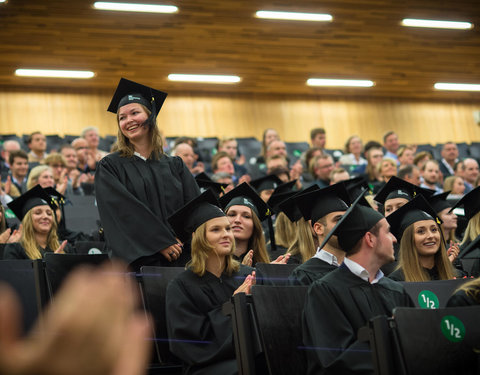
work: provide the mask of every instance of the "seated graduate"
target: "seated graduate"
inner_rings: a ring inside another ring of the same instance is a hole
[[[350,203],[350,198],[343,182],[309,193],[300,195],[296,198],[299,208],[302,213],[305,220],[310,222],[315,235],[318,239],[319,244],[324,242],[325,239],[347,210]],[[313,257],[294,270],[291,277],[296,279],[297,283],[304,285],[310,285],[316,280],[321,278],[330,272],[338,268],[343,261],[345,253],[339,246],[337,235],[332,235],[322,248],[318,247]]]
[[[393,308],[400,306],[413,306],[413,303],[401,284],[384,277],[380,269],[383,264],[394,261],[393,243],[397,240],[390,232],[388,223],[382,215],[371,208],[359,205],[357,200],[347,211],[324,240],[320,247],[323,248],[333,234],[337,236],[340,248],[346,252],[346,256],[341,266],[313,283],[306,296],[303,319],[303,337],[308,363],[308,374],[373,374],[372,356],[367,343],[358,341],[357,336],[358,329],[366,324],[368,320],[378,315],[391,315]]]
[[[271,209],[274,215],[272,215],[273,227],[274,232],[273,241],[271,239],[267,244],[267,250],[271,259],[277,258],[279,254],[284,254],[295,239],[295,226],[279,208],[280,203],[297,193],[297,191],[292,190],[298,180],[293,180],[277,186],[269,199],[268,199],[267,204]],[[275,249],[273,251],[273,243]],[[271,238],[270,233],[269,236]]]
[[[64,253],[65,251],[70,252],[66,240],[60,244],[58,240],[57,229],[57,224],[54,215],[55,207],[47,193],[38,185],[8,204],[10,208],[21,222],[23,227],[20,241],[16,243],[10,243],[5,246],[4,259],[41,259],[46,252]]]
[[[471,306],[480,305],[480,278],[476,278],[460,286],[450,298],[447,303],[447,307]]]
[[[220,198],[219,200],[230,222],[235,240],[235,250],[233,254],[234,258],[246,265],[253,266],[258,262],[265,263],[269,263],[270,259],[267,252],[265,239],[260,222],[266,219],[271,213],[269,208],[253,189],[247,183],[243,183],[234,189]],[[285,257],[281,256],[276,260],[283,261]]]
[[[440,227],[441,221],[438,217],[435,212],[422,195],[418,195],[411,201],[387,217],[387,219],[391,227],[392,232],[400,242],[399,260],[397,269],[389,275],[389,278],[398,281],[418,282],[422,281],[441,280],[445,280],[452,279],[455,275],[454,269],[448,258]]]
[[[207,190],[175,213],[168,220],[180,240],[185,241],[192,235],[192,259],[187,265],[187,270],[171,281],[168,286],[166,296],[167,329],[172,353],[182,360],[186,366],[184,374],[238,374],[233,343],[231,318],[222,314],[222,305],[238,292],[250,293],[250,288],[255,282],[255,273],[252,268],[239,264],[232,256],[235,249],[235,242],[230,223],[225,214],[218,206],[218,202],[211,190]]]
[[[317,238],[309,222],[304,219],[297,205],[296,198],[301,195],[312,191],[319,190],[318,185],[313,185],[308,188],[298,192],[293,196],[284,201],[279,204],[279,209],[290,221],[294,226],[295,236],[294,240],[287,250],[286,255],[291,255],[287,263],[290,264],[302,264],[312,257],[315,253],[318,243]],[[279,230],[278,225],[276,230]]]
[[[469,276],[480,277],[480,187],[477,187],[467,194],[454,205],[451,210],[452,210],[458,207],[464,207],[465,217],[468,221],[467,227],[466,227],[463,239],[460,244],[460,251],[457,258],[460,260],[464,259],[476,259],[473,266],[469,271]]]
[[[410,201],[418,194],[422,194],[426,197],[433,195],[434,191],[417,186],[393,175],[388,182],[383,187],[375,196],[375,201],[382,205],[384,211],[380,210],[387,217],[391,214]],[[395,256],[395,261],[386,265],[381,269],[387,277],[397,266],[399,254],[399,243],[394,244]]]

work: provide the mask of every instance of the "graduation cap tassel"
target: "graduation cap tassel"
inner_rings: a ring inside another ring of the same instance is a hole
[[[267,216],[269,217],[267,218],[269,231],[270,243],[271,252],[274,253],[276,252],[275,233],[274,231],[273,222],[271,216]]]

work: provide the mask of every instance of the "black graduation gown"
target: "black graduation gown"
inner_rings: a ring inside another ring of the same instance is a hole
[[[114,257],[120,258],[129,263],[139,260],[145,259],[144,264],[156,263],[147,258],[155,258],[157,265],[181,265],[187,262],[191,254],[182,254],[182,258],[171,264],[158,252],[176,243],[175,235],[167,220],[170,215],[201,193],[194,179],[179,157],[162,156],[159,160],[149,159],[145,161],[139,157],[121,157],[117,152],[106,156],[98,164],[95,177],[95,187],[97,203],[100,217],[108,247]]]
[[[289,279],[292,284],[297,285],[304,285],[308,286],[312,284],[315,280],[320,279],[328,273],[334,271],[339,267],[330,264],[318,258],[312,257],[304,263],[294,269]]]
[[[405,277],[402,268],[399,268],[392,273],[387,277],[395,281],[405,281]],[[438,280],[440,280],[440,276],[438,270],[436,266],[435,265],[432,269],[424,268],[423,268],[427,273],[428,274],[431,281]],[[456,269],[454,269],[455,277],[460,277],[464,276],[460,270]]]
[[[237,374],[238,370],[233,342],[231,318],[222,314],[222,305],[230,299],[234,292],[243,282],[246,276],[254,269],[240,264],[240,270],[230,276],[224,274],[219,278],[207,271],[204,276],[200,277],[188,269],[169,283],[166,296],[167,327],[170,343],[170,351],[184,362],[187,367],[185,374],[220,374],[224,375]]]
[[[461,246],[459,254],[457,258],[461,263],[465,272],[470,276],[476,277],[480,277],[480,236],[472,241],[468,241]]]
[[[313,283],[309,289],[305,303],[303,319],[303,338],[308,361],[308,374],[374,374],[373,365],[368,343],[357,341],[357,335],[358,329],[365,325],[369,319],[379,315],[386,315],[391,316],[393,308],[400,306],[413,306],[413,302],[404,290],[402,285],[384,277],[377,284],[371,284],[354,275],[343,263],[340,267]]]
[[[468,295],[466,293],[464,290],[459,290],[451,296],[447,303],[446,307],[455,307],[472,306],[476,306],[480,304],[480,301],[475,300],[475,299]]]
[[[18,241],[13,243],[6,244],[4,251],[3,259],[31,259],[27,255],[23,247]],[[54,252],[49,248],[44,249],[39,247],[40,252],[42,257],[48,252]],[[72,248],[68,243],[64,250],[66,254],[67,253],[72,253]]]

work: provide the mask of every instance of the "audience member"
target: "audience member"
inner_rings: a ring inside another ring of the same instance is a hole
[[[385,133],[383,137],[384,147],[386,151],[385,153],[385,157],[391,158],[397,161],[398,161],[398,158],[397,153],[400,146],[397,134],[393,131],[387,131],[389,132]]]
[[[349,180],[350,176],[348,172],[343,168],[335,168],[330,174],[329,178],[330,182],[330,185],[333,185],[339,182]]]
[[[81,138],[83,138],[87,141],[89,149],[94,157],[96,162],[100,161],[102,158],[108,154],[108,152],[103,150],[98,149],[100,139],[98,129],[95,127],[87,127],[82,130],[81,134]]]
[[[315,128],[310,131],[310,139],[312,148],[318,148],[322,150],[324,150],[326,146],[326,132],[324,128]]]
[[[383,153],[382,146],[376,142],[371,141],[367,144],[369,149],[366,149],[365,154],[367,162],[367,165],[365,173],[365,178],[368,183],[372,185],[380,183],[380,177],[378,169],[378,165],[382,162],[384,154]]]
[[[203,162],[196,162],[196,157],[193,148],[187,143],[178,143],[172,151],[172,156],[179,156],[192,174],[194,176],[200,173],[205,172],[205,170]]]
[[[97,163],[95,159],[95,155],[91,151],[86,140],[83,138],[77,138],[72,141],[72,145],[76,151],[78,160],[78,169],[83,173],[91,174],[95,172]]]
[[[434,190],[438,193],[442,193],[443,189],[439,186],[440,180],[440,171],[438,162],[435,160],[428,160],[423,166],[421,170],[421,174],[424,182],[420,184],[421,187],[429,189]]]
[[[10,173],[11,185],[8,180],[4,186],[5,193],[13,197],[17,197],[26,192],[27,190],[28,161],[28,156],[23,150],[19,150],[10,152],[9,159],[10,169]]]
[[[211,176],[211,179],[215,182],[224,184],[228,184],[226,188],[225,186],[224,193],[226,193],[230,191],[234,188],[233,177],[232,175],[226,172],[217,172]]]
[[[64,159],[66,164],[66,168],[68,180],[68,186],[71,186],[75,194],[83,195],[83,191],[80,185],[82,182],[87,184],[90,180],[86,174],[79,171],[78,166],[78,159],[76,151],[73,146],[66,144],[68,145],[63,145],[60,149],[60,153]],[[93,183],[93,179],[90,181]],[[69,189],[67,186],[67,190]]]
[[[466,193],[470,192],[474,187],[474,186],[476,179],[479,175],[479,167],[478,163],[475,159],[471,158],[467,158],[463,160],[463,176],[466,187],[465,192]]]
[[[399,167],[400,168],[414,164],[414,155],[415,155],[413,147],[407,146],[403,146],[398,149],[397,156],[398,154],[398,160],[400,164]]]
[[[345,144],[344,153],[339,160],[339,164],[347,166],[359,166],[367,164],[367,160],[362,157],[363,147],[361,138],[357,135],[353,135],[348,138]]]
[[[28,163],[41,163],[47,155],[46,151],[47,147],[46,137],[40,132],[34,132],[27,138],[27,147],[31,150],[28,154]]]
[[[389,181],[392,176],[396,176],[397,172],[397,163],[394,159],[385,156],[382,160],[377,166],[378,175],[381,182],[381,183],[377,185],[382,186]],[[374,191],[378,191],[377,187]]]
[[[238,180],[243,176],[248,174],[246,168],[242,165],[245,163],[245,159],[243,155],[238,158],[238,141],[234,138],[225,138],[220,140],[219,140],[217,148],[218,152],[222,151],[227,153],[230,157],[234,165],[235,173]],[[249,182],[248,178],[245,182]]]
[[[460,286],[450,298],[447,303],[447,307],[452,307],[475,306],[480,305],[480,278],[476,278]]]
[[[455,198],[459,199],[460,198],[464,195],[465,189],[465,185],[462,177],[456,176],[448,176],[445,180],[443,186],[443,190],[450,193],[449,197],[451,198]]]
[[[312,168],[310,172],[314,177],[313,183],[317,185],[322,188],[329,186],[330,182],[329,177],[334,168],[334,162],[332,157],[328,154],[323,154],[314,158],[312,162]]]
[[[3,142],[1,154],[1,158],[2,158],[0,166],[1,181],[5,181],[9,173],[10,168],[9,159],[10,152],[15,151],[17,151],[21,149],[19,142],[15,140],[7,140]]]
[[[455,174],[454,169],[455,165],[458,161],[459,152],[457,145],[453,142],[447,142],[442,146],[441,154],[442,158],[439,163],[440,172],[442,173],[444,178],[451,176]]]
[[[421,182],[421,175],[420,170],[416,165],[412,164],[400,168],[397,174],[397,177],[402,179],[414,185],[419,186],[420,186]]]
[[[38,165],[31,170],[28,177],[27,184],[27,189],[29,190],[36,186],[37,184],[44,188],[50,187],[54,187],[55,185],[52,168],[46,165]],[[60,186],[61,190],[63,190],[64,186]],[[66,190],[66,184],[65,187]]]
[[[235,175],[234,166],[232,161],[226,152],[218,152],[213,156],[211,164],[212,170],[214,174],[221,172],[225,172],[232,176],[235,184],[239,183]]]

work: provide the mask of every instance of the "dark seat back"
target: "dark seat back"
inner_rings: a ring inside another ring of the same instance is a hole
[[[179,364],[182,362],[172,354],[169,349],[168,337],[166,323],[166,291],[169,281],[184,271],[183,267],[165,267],[143,266],[137,276],[141,286],[142,298],[145,310],[150,312],[155,324],[154,336],[155,348],[155,362],[163,364]]]
[[[449,299],[455,290],[461,286],[465,282],[469,279],[455,279],[453,280],[441,280],[425,282],[402,282],[405,290],[410,296],[417,307],[432,309],[445,307]]]
[[[75,250],[77,254],[83,254],[85,255],[89,254],[93,254],[104,253],[105,251],[105,242],[99,241],[76,241],[75,244]]]
[[[108,255],[106,254],[87,255],[81,254],[65,254],[45,253],[44,260],[45,273],[50,296],[53,297],[62,284],[66,277],[75,269],[80,266],[84,265],[97,266],[109,260]]]
[[[285,285],[289,285],[289,277],[295,268],[298,267],[298,264],[279,264],[261,263],[257,263],[255,267],[257,271],[257,283],[261,285],[275,285],[280,286]]]
[[[264,286],[261,285],[252,287],[252,297],[256,318],[262,341],[267,365],[270,375],[305,374],[307,369],[305,353],[303,349],[302,332],[302,315],[305,298],[308,287],[300,286]]]
[[[38,272],[42,271],[41,260],[0,260],[0,281],[4,282],[14,289],[20,302],[22,308],[23,324],[23,333],[28,332],[37,319],[41,310],[45,303],[46,287],[43,277],[39,277]]]

